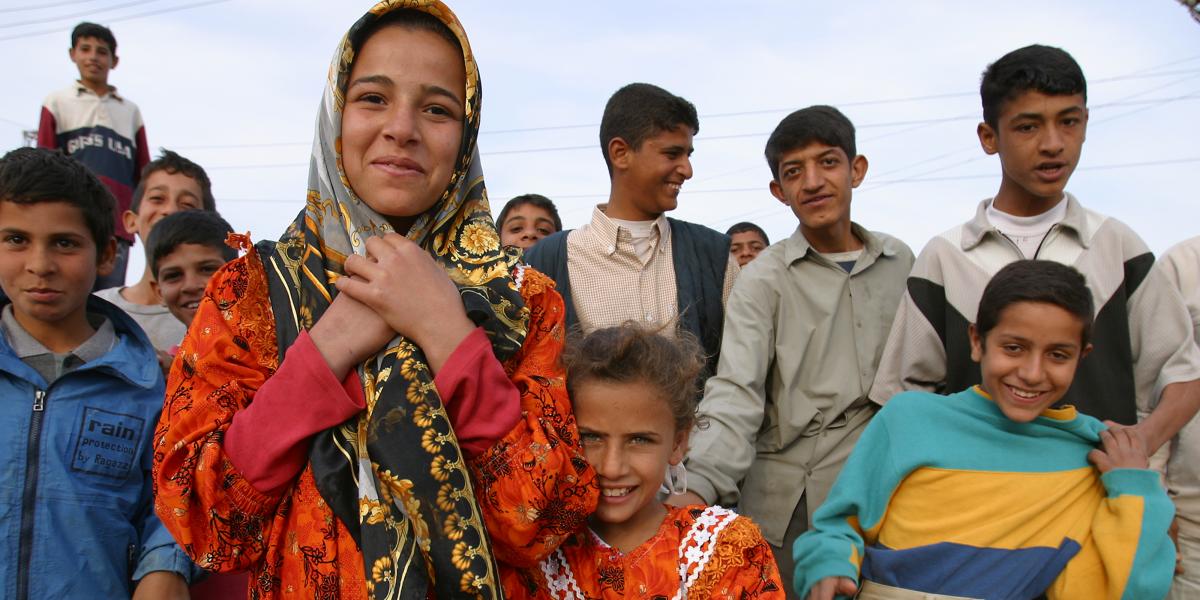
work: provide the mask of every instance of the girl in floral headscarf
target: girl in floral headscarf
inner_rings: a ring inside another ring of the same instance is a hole
[[[582,458],[558,359],[562,347],[563,304],[549,280],[501,249],[490,215],[476,148],[480,102],[479,74],[465,34],[450,9],[433,0],[383,0],[349,30],[336,52],[318,118],[306,207],[279,241],[261,243],[213,277],[171,373],[163,415],[156,434],[156,509],[183,548],[204,568],[217,571],[251,570],[251,598],[501,598],[497,561],[528,567],[543,559],[596,505],[594,474]]]

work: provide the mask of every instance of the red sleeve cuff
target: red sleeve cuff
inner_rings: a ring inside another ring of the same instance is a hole
[[[495,356],[490,341],[482,328],[477,328],[460,343],[437,374],[434,382],[451,421],[461,448],[471,458],[479,456],[511,431],[518,423],[521,415],[520,394]]]
[[[307,332],[301,332],[277,370],[254,395],[252,402],[244,409],[236,413],[225,435],[225,449],[230,460],[257,490],[269,493],[293,481],[305,467],[311,437],[352,417],[366,406],[357,372],[352,369],[343,382],[337,381]]]

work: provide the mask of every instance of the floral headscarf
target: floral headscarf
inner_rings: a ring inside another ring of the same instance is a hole
[[[368,589],[374,598],[425,598],[432,591],[437,598],[501,598],[496,566],[463,455],[421,349],[399,336],[357,368],[367,407],[359,416],[316,437],[309,457],[319,491],[362,549]],[[414,222],[406,236],[427,250],[444,268],[458,287],[469,318],[486,330],[499,360],[515,355],[525,337],[529,314],[510,275],[517,256],[501,250],[487,200],[476,145],[480,114],[480,86],[477,66],[461,24],[446,6],[435,0],[382,0],[349,29],[335,53],[318,117],[310,167],[307,206],[278,242],[263,245],[281,354],[301,329],[309,329],[337,295],[333,283],[343,272],[344,259],[352,253],[365,253],[365,238],[393,231],[390,223],[357,196],[346,178],[341,155],[341,118],[356,45],[382,15],[405,8],[429,13],[445,24],[461,43],[466,71],[465,114],[462,141],[454,174],[440,199]]]

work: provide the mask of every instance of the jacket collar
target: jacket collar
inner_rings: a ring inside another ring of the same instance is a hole
[[[87,311],[104,315],[113,326],[116,334],[116,342],[112,349],[100,357],[79,367],[76,371],[103,369],[140,388],[151,389],[161,381],[162,375],[154,348],[145,333],[137,323],[118,307],[92,294],[88,299]],[[42,379],[32,368],[19,359],[5,337],[0,334],[0,370],[7,371],[24,379],[35,381]]]
[[[1000,235],[987,218],[986,211],[993,198],[989,198],[982,201],[978,206],[974,217],[962,227],[961,248],[965,251],[969,251],[979,245],[988,234]],[[1089,225],[1086,211],[1072,194],[1065,193],[1065,200],[1067,204],[1066,215],[1058,225],[1075,233],[1081,244],[1085,248],[1089,248],[1094,232]]]
[[[77,80],[73,83],[77,95],[90,95],[102,97],[110,96],[116,100],[123,102],[124,100],[122,96],[118,94],[116,86],[109,84],[109,93],[102,96],[97,94],[85,85],[83,84],[81,80]]]

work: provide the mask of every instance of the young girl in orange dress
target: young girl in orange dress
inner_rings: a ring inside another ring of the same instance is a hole
[[[518,254],[502,250],[489,211],[476,149],[481,91],[476,63],[462,27],[448,8],[434,0],[383,0],[351,27],[335,54],[317,123],[306,206],[278,241],[260,243],[222,269],[211,281],[172,369],[155,442],[156,510],[183,548],[205,569],[221,572],[249,570],[251,598],[502,598],[498,565],[534,566],[595,509],[595,474],[582,455],[559,360],[563,342],[563,304],[548,278],[519,264]]]
[[[696,380],[705,363],[699,345],[690,338],[670,338],[629,323],[620,327],[600,329],[569,345],[564,355],[568,383],[585,455],[597,473],[602,496],[588,527],[575,534],[536,567],[505,572],[504,585],[509,598],[593,600],[625,598],[700,599],[783,599],[786,595],[770,548],[753,522],[725,508],[698,505],[679,508],[665,505],[657,498],[665,479],[672,494],[686,491],[686,474],[681,467],[689,432],[695,423]]]

